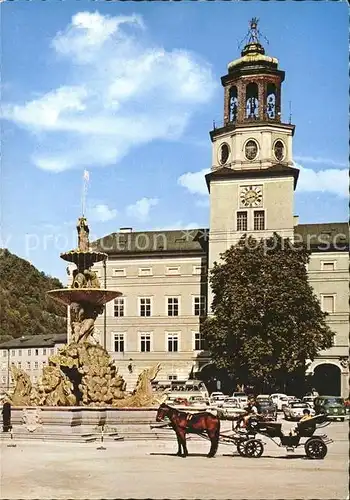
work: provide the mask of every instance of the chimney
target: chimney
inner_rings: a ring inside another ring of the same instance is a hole
[[[132,232],[132,228],[130,227],[121,227],[119,231],[121,233],[130,233]]]
[[[298,215],[294,215],[293,217],[294,227],[298,226],[299,224],[299,217]]]

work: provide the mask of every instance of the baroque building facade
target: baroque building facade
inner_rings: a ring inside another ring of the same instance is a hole
[[[194,377],[202,378],[210,362],[201,334],[201,321],[210,312],[211,294],[208,279],[213,263],[220,260],[220,254],[237,242],[243,234],[250,234],[257,238],[267,237],[276,232],[295,241],[303,241],[312,252],[308,268],[309,279],[323,310],[329,313],[327,321],[335,334],[333,346],[308,363],[307,373],[313,376],[313,384],[318,391],[348,396],[348,253],[349,243],[347,223],[300,224],[294,213],[294,194],[299,174],[293,163],[292,145],[295,128],[294,124],[282,122],[281,105],[282,84],[285,76],[276,58],[267,56],[258,39],[258,31],[253,19],[248,41],[239,58],[229,63],[227,74],[220,78],[224,89],[224,110],[222,123],[215,125],[210,134],[212,145],[212,168],[206,179],[210,197],[210,227],[189,231],[135,232],[130,228],[124,228],[95,242],[95,246],[109,255],[106,265],[94,266],[107,287],[120,290],[122,296],[106,306],[105,316],[96,321],[106,347],[117,361],[121,373],[131,386],[143,368],[157,362],[162,364],[158,382],[178,385]]]

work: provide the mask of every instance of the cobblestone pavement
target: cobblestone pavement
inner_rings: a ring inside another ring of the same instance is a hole
[[[246,499],[332,499],[346,500],[348,493],[348,422],[331,424],[325,431],[335,442],[329,445],[328,454],[324,460],[306,460],[303,454],[303,447],[292,453],[287,453],[284,448],[279,448],[270,443],[266,444],[265,451],[261,459],[249,459],[238,456],[233,446],[220,444],[216,458],[210,460],[205,456],[209,449],[209,441],[188,441],[189,456],[185,459],[174,456],[177,447],[175,436],[173,441],[123,442],[105,443],[106,450],[98,450],[98,443],[85,444],[41,442],[18,442],[16,447],[9,447],[5,441],[1,445],[1,499],[64,499],[157,498]]]

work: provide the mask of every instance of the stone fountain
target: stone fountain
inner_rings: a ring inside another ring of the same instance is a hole
[[[48,366],[44,367],[42,377],[36,385],[32,385],[29,377],[25,371],[13,366],[12,371],[15,388],[10,399],[14,406],[45,406],[54,407],[58,406],[115,407],[149,407],[159,402],[152,390],[151,382],[160,370],[159,364],[140,373],[134,394],[126,394],[126,384],[122,376],[118,374],[118,369],[105,348],[101,346],[95,335],[95,320],[103,311],[106,303],[122,294],[117,291],[101,288],[97,275],[92,269],[93,264],[107,260],[107,254],[91,250],[89,243],[89,228],[85,217],[80,217],[77,224],[78,238],[78,248],[60,255],[62,259],[75,264],[76,268],[73,272],[72,283],[69,288],[53,290],[48,293],[51,298],[68,306],[70,310],[71,341],[55,354],[49,357]]]

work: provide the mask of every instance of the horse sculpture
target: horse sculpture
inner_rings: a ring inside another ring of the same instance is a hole
[[[211,442],[210,450],[207,456],[209,458],[214,457],[218,448],[220,429],[220,421],[216,416],[211,413],[206,411],[193,414],[178,410],[164,403],[158,408],[156,419],[157,422],[163,421],[166,416],[170,420],[170,424],[177,436],[178,448],[177,456],[186,457],[188,456],[188,452],[186,444],[186,433],[195,433],[200,434],[206,432]]]

